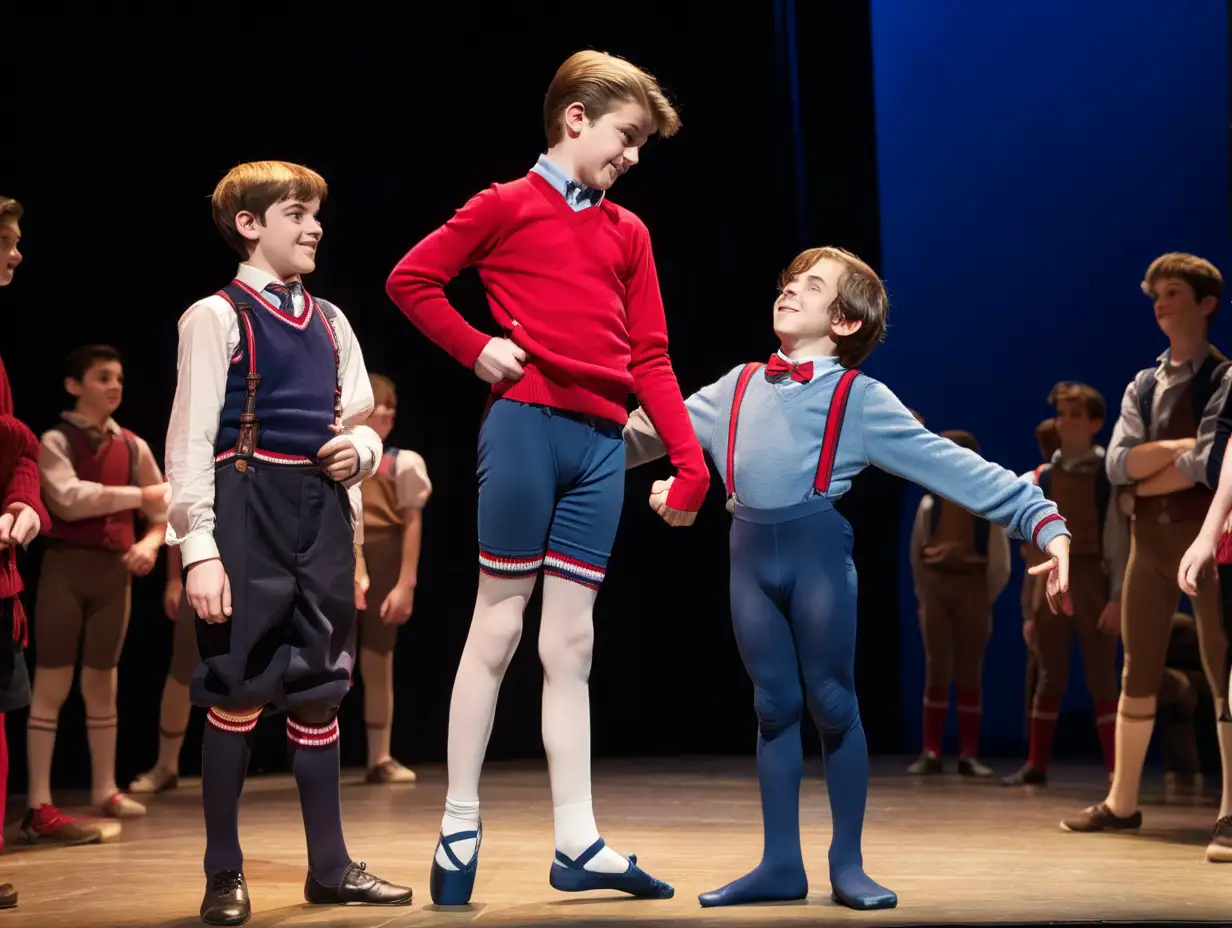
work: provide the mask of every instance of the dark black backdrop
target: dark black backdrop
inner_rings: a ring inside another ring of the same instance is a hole
[[[594,47],[626,56],[656,73],[679,105],[685,127],[675,139],[653,143],[612,195],[643,217],[652,231],[679,379],[686,393],[775,348],[769,320],[777,271],[803,246],[838,243],[879,264],[870,36],[867,4],[775,3],[658,11],[637,25],[582,24],[576,16],[525,15],[502,30],[363,21],[245,29],[248,40],[185,26],[157,42],[113,20],[92,35],[36,34],[18,44],[15,118],[1,145],[0,191],[24,202],[25,262],[0,302],[9,323],[2,348],[21,416],[41,431],[63,406],[59,362],[70,347],[95,340],[116,344],[126,359],[127,392],[118,419],[148,439],[161,459],[175,376],[176,318],[189,304],[227,280],[235,264],[209,223],[208,197],[217,178],[239,161],[278,157],[311,165],[330,182],[322,252],[309,287],[341,305],[358,333],[370,370],[392,375],[400,388],[399,444],[422,451],[433,479],[415,614],[398,642],[395,752],[406,762],[444,759],[448,698],[476,592],[474,440],[486,388],[418,334],[383,295],[384,278],[402,253],[484,185],[524,174],[542,149],[540,101],[556,65],[577,48]],[[592,695],[595,754],[748,753],[755,743],[751,689],[736,653],[727,606],[726,515],[717,483],[695,528],[669,531],[645,505],[649,484],[664,471],[651,466],[628,477],[627,505],[606,585],[598,601]],[[854,523],[862,582],[858,685],[873,750],[899,748],[897,569],[900,483],[873,471],[859,480],[844,505]],[[120,669],[120,783],[155,759],[159,696],[170,653],[171,627],[160,611],[162,565],[135,588],[133,617]],[[490,757],[540,756],[536,600],[503,689]],[[82,706],[75,695],[62,715],[55,782],[86,782]],[[477,279],[470,272],[451,289],[459,307],[492,331]],[[364,756],[359,693],[344,707],[344,764]],[[9,718],[15,790],[24,776],[24,711]],[[184,771],[194,771],[201,718],[195,717],[184,756]],[[270,737],[263,765],[280,765],[279,738]],[[798,63],[798,94],[790,92],[792,62]],[[26,576],[37,573],[37,545]]]

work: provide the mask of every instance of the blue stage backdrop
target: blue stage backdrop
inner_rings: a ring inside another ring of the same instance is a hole
[[[1166,347],[1139,283],[1150,260],[1168,250],[1190,251],[1208,257],[1232,277],[1228,213],[1228,23],[1223,0],[1188,0],[1183,15],[1162,15],[1158,0],[1045,1],[1033,4],[935,4],[874,0],[872,12],[883,266],[892,304],[888,339],[868,369],[924,415],[930,429],[970,429],[990,459],[1021,473],[1039,463],[1032,427],[1050,412],[1044,401],[1054,381],[1076,378],[1096,386],[1109,400],[1110,416],[1101,437],[1106,442],[1127,381]],[[984,744],[990,753],[1023,751],[1024,649],[1018,603],[1022,565],[1015,552],[1014,579],[997,604],[995,624],[984,667]],[[904,513],[902,607],[905,746],[918,751],[924,662],[904,546],[919,492],[909,494]],[[1232,353],[1232,312],[1225,307],[1211,340]],[[1072,674],[1067,706],[1080,706],[1080,677]]]

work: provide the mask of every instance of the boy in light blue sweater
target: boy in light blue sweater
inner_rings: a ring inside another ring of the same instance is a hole
[[[800,724],[806,702],[822,737],[833,829],[828,859],[834,900],[856,909],[893,908],[898,897],[865,875],[860,842],[868,787],[868,754],[854,689],[857,587],[850,526],[832,505],[869,464],[913,481],[1037,546],[1050,557],[1030,572],[1047,575],[1047,596],[1052,609],[1068,609],[1069,532],[1057,509],[1034,484],[925,429],[888,388],[854,369],[884,337],[888,301],[882,281],[863,261],[838,248],[814,248],[801,253],[784,273],[774,309],[774,330],[782,346],[767,362],[742,365],[686,400],[694,430],[725,481],[731,513],[731,610],[738,647],[753,684],[759,731],[757,759],[765,839],[762,861],[751,873],[699,898],[703,907],[804,898],[808,891],[799,834],[799,790],[803,769]],[[624,430],[628,468],[656,459],[666,453],[647,417],[637,410]],[[663,516],[671,479],[654,483],[649,504]]]

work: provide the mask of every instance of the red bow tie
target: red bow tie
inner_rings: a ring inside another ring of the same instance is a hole
[[[802,383],[810,383],[813,376],[813,361],[808,361],[797,364],[790,363],[782,358],[779,354],[775,353],[770,358],[765,367],[765,375],[767,380],[773,383],[782,380],[784,376],[790,374],[791,380]]]

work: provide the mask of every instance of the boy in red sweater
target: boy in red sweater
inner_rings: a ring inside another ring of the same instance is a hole
[[[671,525],[691,524],[707,490],[708,474],[668,357],[665,317],[647,228],[635,215],[606,199],[606,191],[638,161],[639,148],[653,132],[669,137],[680,127],[677,115],[653,77],[625,61],[593,50],[572,55],[556,73],[543,103],[548,150],[525,177],[483,190],[405,256],[388,279],[387,293],[418,329],[494,388],[478,439],[480,589],[453,691],[448,751],[449,791],[430,881],[436,904],[467,904],[473,888],[481,828],[477,788],[500,685],[521,634],[522,615],[541,567],[545,573],[539,653],[544,667],[543,734],[553,795],[556,847],[549,883],[562,891],[616,889],[641,897],[668,898],[674,891],[604,844],[595,824],[591,801],[588,679],[593,639],[592,608],[605,573],[623,502],[624,448],[621,435],[633,391],[662,437],[677,473],[662,516]],[[507,337],[491,337],[469,325],[444,296],[446,284],[468,265],[479,269],[493,316]]]

